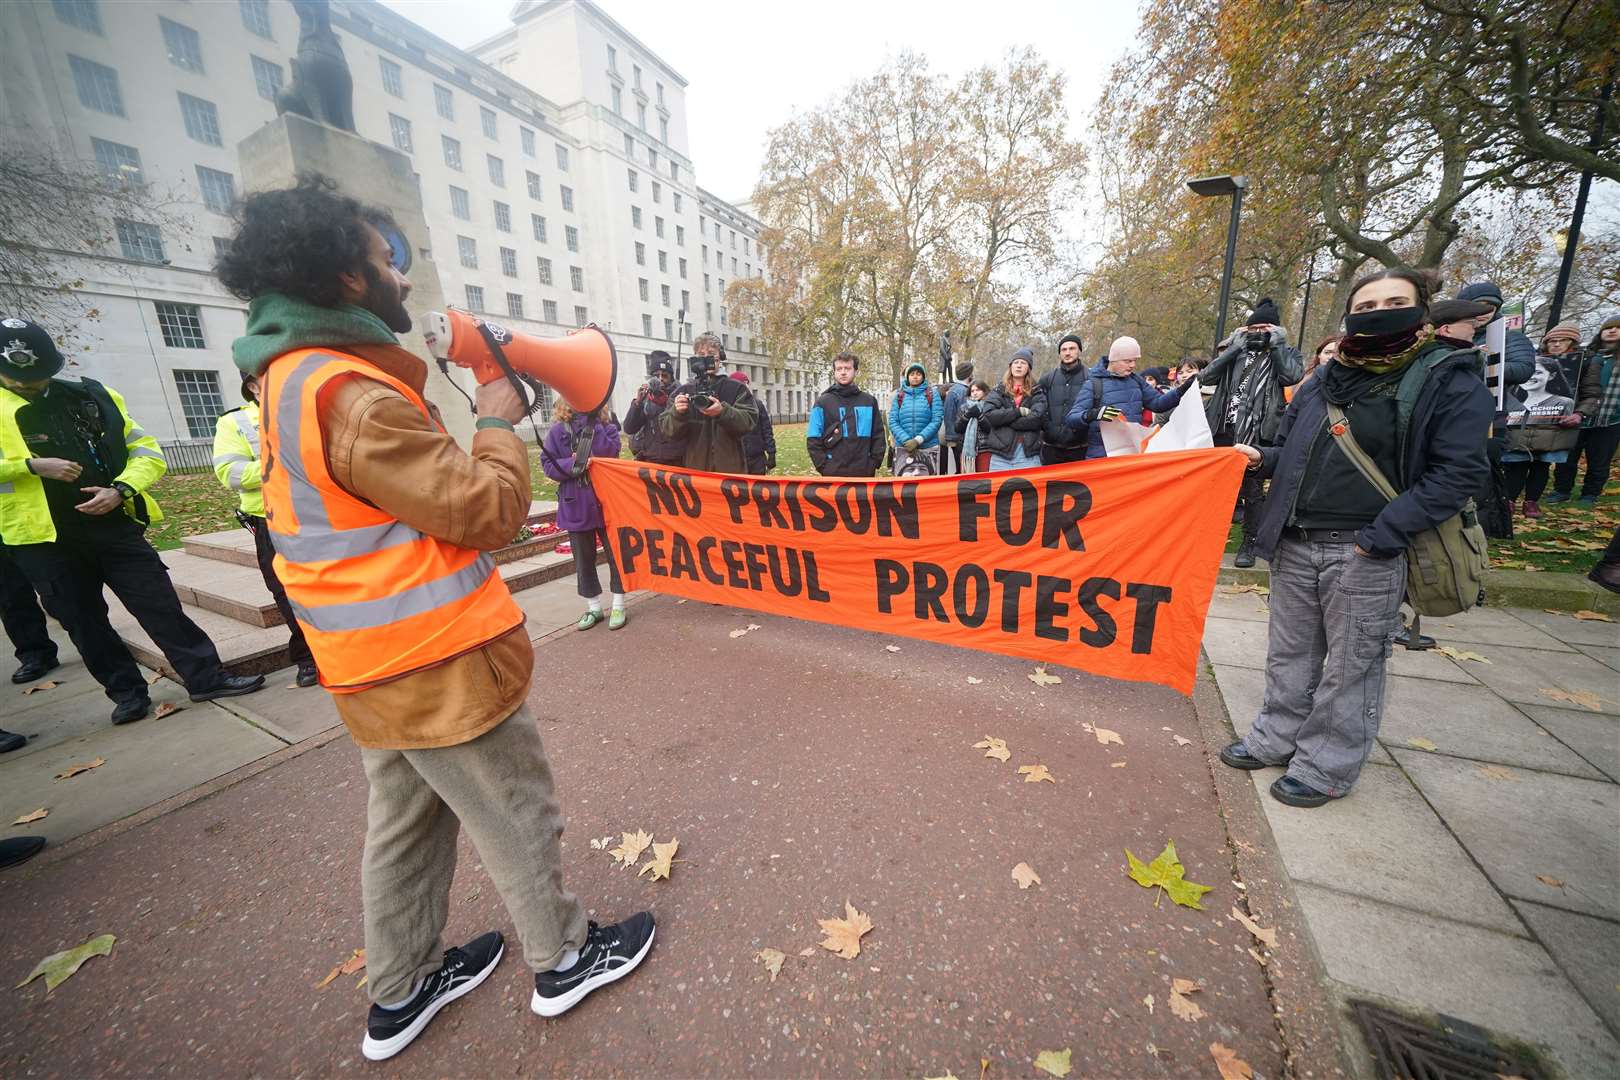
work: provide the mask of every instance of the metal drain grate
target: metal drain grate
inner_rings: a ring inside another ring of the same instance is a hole
[[[1353,1003],[1354,1012],[1372,1051],[1381,1080],[1497,1080],[1504,1077],[1544,1080],[1544,1072],[1534,1063],[1508,1053],[1493,1045],[1484,1031],[1468,1023],[1441,1016],[1441,1028],[1415,1022],[1405,1016],[1365,1002]]]

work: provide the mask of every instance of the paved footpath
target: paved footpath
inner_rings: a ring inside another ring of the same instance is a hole
[[[1368,999],[1447,1016],[1540,1049],[1549,1073],[1579,1077],[1620,1076],[1620,777],[1620,625],[1531,610],[1486,608],[1444,620],[1425,620],[1423,630],[1470,659],[1395,648],[1379,743],[1355,790],[1344,800],[1314,811],[1283,807],[1265,792],[1280,769],[1250,774],[1265,819],[1232,830],[1242,848],[1252,843],[1276,851],[1293,888],[1278,903],[1298,903],[1336,1003]],[[1263,697],[1268,612],[1262,595],[1220,586],[1206,627],[1205,652],[1236,732],[1247,732]],[[1358,1054],[1359,1036],[1345,1041]]]
[[[1245,902],[1194,704],[1167,689],[1059,672],[1062,685],[1036,687],[1024,662],[658,597],[639,604],[626,631],[563,632],[540,642],[532,703],[552,757],[570,827],[564,849],[566,879],[599,920],[647,906],[660,918],[659,940],[643,971],[549,1023],[527,1012],[531,980],[513,953],[487,986],[445,1011],[418,1043],[385,1067],[366,1066],[358,1052],[366,1004],[355,975],[313,986],[362,941],[357,868],[366,791],[356,752],[346,738],[291,748],[288,761],[131,827],[86,836],[78,847],[0,876],[0,977],[15,984],[42,955],[112,932],[118,947],[48,995],[39,982],[9,994],[0,1024],[0,1076],[309,1074],[639,1076],[979,1075],[1030,1075],[1037,1052],[1072,1049],[1076,1076],[1213,1076],[1210,1043],[1227,1045],[1264,1077],[1283,1075],[1285,1046],[1269,994],[1271,978],[1314,970],[1293,915],[1280,913],[1280,947],[1266,952],[1228,912]],[[1213,887],[1200,912],[1175,906],[1126,877],[1124,848],[1148,860],[1173,837],[1190,879]],[[464,842],[448,932],[454,941],[509,922],[473,850]],[[639,828],[681,843],[672,880],[656,883],[616,867],[587,841]],[[847,899],[876,924],[851,962],[818,948],[817,919],[841,915]],[[1197,1020],[1170,1010],[1172,977],[1196,981]],[[991,761],[971,745],[987,734],[1006,740],[1012,760]],[[788,957],[774,983],[754,957],[768,947]],[[183,714],[134,726],[150,741],[165,737]],[[1334,1073],[1332,1048],[1305,1061],[1302,1076]],[[1058,782],[1024,783],[1016,767],[1039,762]],[[1042,882],[1021,892],[1010,871],[1026,861]],[[1124,745],[1101,745],[1086,722],[1118,732]]]

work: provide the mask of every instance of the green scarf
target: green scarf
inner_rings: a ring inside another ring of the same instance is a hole
[[[1402,352],[1386,357],[1349,358],[1341,354],[1336,363],[1364,371],[1374,375],[1384,375],[1408,366],[1422,350],[1435,340],[1434,330],[1425,328],[1418,336],[1416,341]]]
[[[267,293],[253,299],[249,304],[245,334],[232,343],[233,362],[244,375],[260,375],[273,359],[294,349],[363,344],[398,344],[398,338],[376,314],[353,305],[342,304],[332,307],[323,307],[279,293]]]

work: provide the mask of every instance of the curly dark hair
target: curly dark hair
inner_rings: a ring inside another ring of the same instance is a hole
[[[306,175],[293,187],[254,194],[243,200],[238,211],[239,227],[226,252],[216,261],[215,270],[222,284],[234,295],[246,301],[266,293],[281,293],[325,308],[337,305],[343,297],[337,274],[362,270],[369,277],[367,224],[380,229],[394,224],[389,213],[342,194],[335,182],[321,175]]]

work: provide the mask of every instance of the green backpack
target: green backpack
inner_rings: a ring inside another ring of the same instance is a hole
[[[1413,535],[1407,550],[1408,570],[1405,599],[1417,615],[1443,617],[1466,611],[1480,602],[1487,563],[1487,538],[1478,518],[1475,502],[1471,497],[1459,512],[1432,528]],[[1397,438],[1403,473],[1408,430],[1418,397],[1434,366],[1461,350],[1441,353],[1437,350],[1414,362],[1397,389]],[[1328,403],[1329,430],[1338,446],[1362,474],[1387,500],[1393,500],[1399,493],[1353,436],[1344,409]]]

